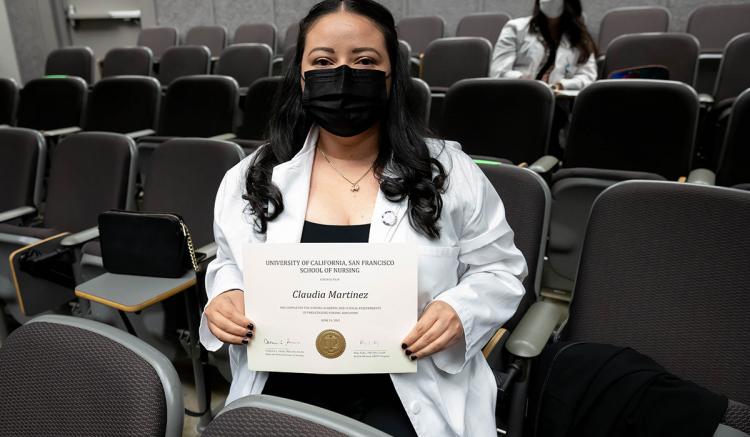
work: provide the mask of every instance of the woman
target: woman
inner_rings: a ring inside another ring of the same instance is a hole
[[[448,436],[455,435],[494,436],[496,387],[493,376],[480,351],[497,328],[513,315],[524,291],[521,282],[527,273],[524,258],[513,244],[513,233],[506,222],[502,202],[482,172],[456,144],[425,140],[414,114],[404,109],[409,76],[407,63],[401,59],[393,17],[386,8],[371,0],[325,0],[313,7],[301,24],[295,58],[285,77],[270,126],[270,142],[227,173],[218,191],[215,210],[215,238],[218,245],[217,257],[208,268],[206,282],[209,300],[201,324],[201,342],[212,352],[229,342],[233,378],[227,402],[249,394],[266,393],[311,403],[354,418],[393,435]],[[315,375],[248,371],[245,345],[254,340],[253,308],[243,308],[242,246],[248,243],[367,242],[409,242],[419,246],[419,321],[403,341],[402,350],[419,364],[417,373],[384,375]]]
[[[583,20],[581,0],[536,0],[533,16],[511,20],[505,25],[495,46],[491,68],[491,77],[541,80],[549,84],[554,90],[581,90],[597,79],[596,51],[595,44]]]

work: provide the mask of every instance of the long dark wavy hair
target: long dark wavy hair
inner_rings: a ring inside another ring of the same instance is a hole
[[[581,0],[564,0],[564,9],[560,22],[561,34],[567,36],[571,46],[579,50],[578,64],[582,64],[586,62],[592,54],[597,55],[596,45],[584,22]],[[530,22],[530,32],[538,34],[542,36],[547,46],[552,47],[557,44],[552,37],[548,24],[548,18],[541,12],[539,0],[536,0],[532,18]]]
[[[380,189],[390,201],[408,200],[409,223],[418,232],[431,239],[439,239],[440,231],[438,222],[442,209],[442,196],[447,175],[444,167],[431,155],[425,140],[427,133],[422,122],[407,108],[406,95],[411,84],[407,60],[399,55],[399,44],[393,16],[385,7],[372,0],[325,0],[312,7],[308,15],[301,21],[295,56],[286,72],[280,89],[276,96],[268,133],[269,143],[259,149],[248,170],[246,177],[246,192],[243,197],[248,203],[248,209],[254,220],[255,232],[266,233],[268,222],[278,217],[284,210],[282,193],[271,180],[274,166],[290,160],[302,147],[312,123],[302,106],[301,67],[307,34],[312,26],[319,18],[342,9],[368,18],[374,22],[383,34],[391,64],[391,87],[387,107],[383,118],[380,122],[379,151],[373,171],[380,184]]]

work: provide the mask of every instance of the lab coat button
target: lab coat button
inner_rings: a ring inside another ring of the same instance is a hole
[[[419,403],[415,401],[410,404],[410,408],[411,412],[415,415],[417,415],[420,413],[421,409],[421,407]]]

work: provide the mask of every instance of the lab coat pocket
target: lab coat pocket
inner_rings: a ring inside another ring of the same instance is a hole
[[[443,291],[456,285],[458,277],[458,270],[459,264],[458,259],[459,247],[455,246],[443,246],[421,245],[419,247],[418,273],[419,307],[420,311],[436,296],[443,292]]]

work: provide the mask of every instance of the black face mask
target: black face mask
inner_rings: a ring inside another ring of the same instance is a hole
[[[307,112],[319,126],[337,136],[348,137],[358,135],[371,127],[382,117],[387,100],[386,81],[386,75],[383,71],[367,69],[353,69],[344,65],[335,69],[315,70],[307,71],[304,75],[305,86],[301,103]]]

